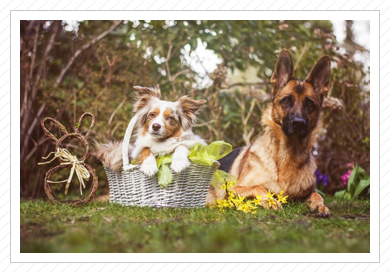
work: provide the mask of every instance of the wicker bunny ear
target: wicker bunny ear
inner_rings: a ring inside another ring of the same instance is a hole
[[[96,119],[91,113],[87,112],[80,117],[80,118],[76,126],[75,132],[79,134],[81,134],[79,130],[79,128],[81,125],[82,121],[85,117],[90,116],[91,118],[91,124],[85,136],[86,137],[88,138],[92,130],[95,125]]]
[[[56,127],[60,129],[63,134],[67,135],[68,133],[65,127],[58,121],[50,117],[46,117],[41,120],[41,126],[42,128],[45,132],[47,136],[48,136],[55,141],[58,142],[58,139],[46,128],[45,123],[48,120],[55,124]]]

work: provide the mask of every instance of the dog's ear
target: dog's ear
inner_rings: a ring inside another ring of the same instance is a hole
[[[177,101],[179,108],[180,115],[179,115],[182,126],[186,129],[188,129],[192,127],[196,120],[196,113],[200,110],[204,108],[205,104],[208,101],[204,100],[194,100],[190,98],[187,96],[182,96],[184,97],[180,97],[178,101]]]
[[[313,86],[314,91],[317,93],[322,94],[328,91],[329,89],[329,83],[331,67],[331,61],[329,56],[324,56],[314,65],[311,71],[305,81]]]
[[[134,109],[134,112],[137,112],[144,108],[149,101],[151,99],[154,97],[158,99],[160,99],[161,95],[160,90],[156,88],[142,87],[138,86],[134,86],[133,88],[138,91],[137,92],[135,96],[135,101],[133,109]]]
[[[272,96],[275,97],[280,89],[284,87],[290,80],[295,78],[294,73],[294,68],[292,59],[290,54],[287,50],[283,49],[280,53],[277,62],[275,66],[274,72],[271,78],[271,83],[273,83],[274,87]]]
[[[139,114],[139,121],[142,126],[146,123],[147,116],[149,109],[146,107],[149,101],[154,98],[156,99],[160,99],[161,95],[160,90],[157,88],[142,87],[138,86],[134,86],[133,88],[138,91],[137,92],[134,97],[134,100],[133,111]]]

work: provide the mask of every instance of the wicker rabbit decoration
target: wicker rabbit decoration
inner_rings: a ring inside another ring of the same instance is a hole
[[[50,169],[46,174],[44,184],[45,191],[50,200],[56,203],[62,203],[54,197],[55,195],[51,187],[52,183],[66,183],[65,192],[66,195],[71,181],[75,172],[77,176],[80,184],[80,190],[79,194],[81,198],[82,190],[85,186],[84,180],[89,180],[91,174],[93,177],[89,193],[87,197],[76,201],[64,201],[74,206],[80,206],[85,204],[91,200],[95,194],[98,187],[98,179],[94,169],[85,162],[89,154],[89,150],[90,148],[87,140],[95,124],[96,120],[92,114],[87,112],[81,116],[76,126],[74,133],[69,133],[63,125],[55,119],[48,117],[43,118],[41,121],[41,125],[46,135],[48,136],[56,142],[55,152],[50,153],[47,157],[43,157],[46,159],[53,153],[54,157],[50,161],[39,163],[40,165],[50,163],[57,157],[61,163],[61,164]],[[72,155],[65,149],[61,148],[61,144],[68,138],[76,138],[81,141],[86,150],[83,156],[79,159]],[[49,178],[53,173],[62,168],[71,168],[70,175],[67,180],[59,181],[50,181]],[[63,136],[58,139],[46,128],[45,123],[47,121],[51,121],[57,127],[58,127],[63,134]],[[90,127],[85,135],[79,132],[79,127],[83,119],[88,116],[91,116],[91,123]]]

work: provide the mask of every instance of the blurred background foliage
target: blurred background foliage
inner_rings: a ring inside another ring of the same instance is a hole
[[[91,135],[91,141],[103,142],[122,139],[128,123],[132,117],[132,86],[159,86],[164,100],[175,100],[185,94],[197,99],[207,99],[207,107],[200,115],[194,131],[210,141],[223,140],[237,147],[251,143],[262,130],[260,123],[261,115],[269,102],[271,86],[269,82],[279,51],[284,47],[291,52],[295,66],[297,78],[303,80],[317,60],[326,53],[332,58],[332,75],[323,113],[324,129],[313,149],[319,171],[328,175],[329,179],[325,185],[318,186],[328,194],[342,189],[340,176],[354,164],[361,166],[369,173],[370,153],[370,110],[369,67],[354,59],[354,54],[369,54],[368,50],[355,42],[352,21],[345,21],[346,37],[343,43],[336,41],[331,21],[79,21],[76,28],[71,28],[66,21],[21,21],[20,45],[21,165],[21,196],[34,198],[44,195],[43,186],[44,176],[49,167],[36,166],[48,153],[54,151],[55,143],[45,135],[40,126],[40,119],[47,116],[57,119],[72,133],[79,117],[85,112],[92,112],[97,118],[97,123]],[[213,72],[205,73],[207,62],[195,51],[199,45],[214,52],[221,61]],[[100,192],[107,192],[106,176],[100,163],[92,155],[86,162],[98,170]],[[64,146],[81,156],[84,148],[76,141],[70,141]],[[52,126],[51,130],[59,137],[59,131]],[[86,131],[89,124],[83,122],[81,126]]]

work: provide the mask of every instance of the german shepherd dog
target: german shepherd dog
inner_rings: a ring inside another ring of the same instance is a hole
[[[262,196],[262,206],[268,209],[268,203],[265,196],[268,190],[272,193],[278,193],[282,191],[293,200],[307,201],[312,212],[317,211],[320,216],[326,217],[330,215],[329,209],[325,206],[322,197],[316,191],[315,187],[316,179],[315,174],[316,164],[311,151],[317,134],[321,127],[320,113],[325,94],[328,90],[331,64],[329,56],[322,57],[314,66],[304,82],[295,79],[293,62],[291,56],[287,50],[281,50],[271,80],[273,85],[272,100],[262,117],[263,132],[250,146],[234,149],[232,153],[220,160],[222,170],[226,171],[238,178],[238,182],[233,189],[238,195],[253,199],[257,194]],[[215,190],[212,186],[207,197],[207,203],[211,204],[218,198],[225,198],[225,190]],[[276,210],[281,206],[280,201],[271,207]]]

